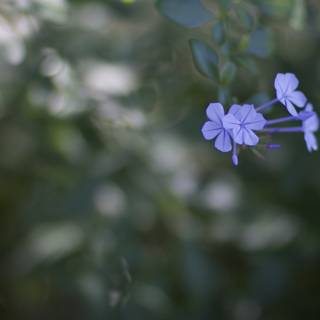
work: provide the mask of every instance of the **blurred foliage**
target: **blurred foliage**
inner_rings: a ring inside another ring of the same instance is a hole
[[[208,0],[204,1],[96,0],[2,0],[0,6],[0,161],[1,247],[0,319],[91,319],[193,319],[270,320],[317,319],[320,312],[320,219],[319,210],[320,186],[319,155],[306,153],[303,139],[288,139],[281,149],[257,159],[251,155],[242,157],[241,166],[234,170],[228,156],[216,152],[201,137],[200,128],[205,118],[204,109],[210,101],[261,101],[266,98],[255,93],[261,92],[270,97],[274,94],[270,89],[276,72],[294,71],[301,81],[301,87],[316,107],[320,104],[318,85],[320,78],[320,19],[319,2],[312,0]],[[195,71],[193,58],[197,67],[207,78]]]

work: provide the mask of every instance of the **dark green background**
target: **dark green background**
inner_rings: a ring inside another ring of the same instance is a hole
[[[241,320],[271,320],[320,319],[320,186],[319,153],[307,153],[302,134],[279,137],[282,149],[263,153],[263,160],[248,150],[241,153],[239,168],[233,168],[229,154],[221,154],[202,138],[200,130],[205,118],[205,109],[208,103],[224,96],[226,101],[254,101],[273,98],[273,81],[277,72],[295,72],[300,81],[300,86],[319,112],[320,98],[320,18],[318,0],[233,1],[239,6],[248,9],[249,15],[242,20],[234,18],[233,8],[220,9],[230,1],[204,1],[208,8],[214,12],[215,20],[197,29],[187,30],[162,16],[150,0],[122,1],[34,1],[2,0],[0,6],[0,255],[0,320],[108,319]],[[235,61],[239,56],[237,49],[212,42],[211,28],[220,19],[227,19],[219,10],[235,20],[228,28],[239,33],[233,44],[251,42],[250,49],[244,44],[242,56],[249,66],[245,67],[237,60],[237,72],[230,84],[219,89],[216,83],[200,75],[194,66],[188,40],[199,37]],[[284,114],[279,105],[270,117]]]

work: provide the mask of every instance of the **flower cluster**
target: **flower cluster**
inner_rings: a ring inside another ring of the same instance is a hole
[[[205,140],[214,140],[214,144],[215,148],[222,152],[232,152],[232,160],[234,165],[238,165],[239,146],[243,146],[253,147],[261,144],[261,135],[272,135],[278,133],[290,133],[299,132],[304,134],[304,138],[309,152],[318,150],[318,145],[315,132],[319,130],[319,119],[317,114],[303,93],[297,90],[299,82],[295,75],[291,73],[279,74],[276,76],[274,84],[276,92],[276,98],[257,107],[251,104],[246,104],[240,105],[236,104],[232,105],[226,114],[223,106],[219,103],[210,103],[206,111],[208,119],[204,124],[201,131]],[[267,120],[262,112],[278,103],[282,104],[291,115],[284,117],[275,119]],[[283,127],[273,126],[285,122],[296,121],[300,122],[300,126],[290,127]],[[279,144],[262,144],[267,149],[279,148]],[[297,108],[301,109],[298,113]]]

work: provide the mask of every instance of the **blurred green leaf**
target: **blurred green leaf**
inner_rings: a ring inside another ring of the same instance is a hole
[[[242,67],[248,70],[253,73],[257,73],[258,72],[257,68],[258,68],[255,61],[253,57],[241,56],[236,58],[236,63]]]
[[[223,104],[226,104],[230,98],[230,91],[229,87],[221,86],[220,86],[218,90],[218,101]]]
[[[223,8],[228,9],[231,5],[233,1],[234,0],[218,0],[218,2]]]
[[[189,28],[193,28],[198,27],[208,22],[213,19],[212,13],[205,8],[199,0],[157,0],[156,4],[159,10],[163,15],[179,24]]]
[[[236,16],[237,22],[244,30],[249,31],[253,29],[254,27],[254,18],[252,15],[245,6],[241,5],[242,6],[238,5],[235,9]]]
[[[227,43],[223,43],[220,48],[221,51],[223,55],[228,56],[229,56],[232,50],[232,46],[231,42],[225,42]]]
[[[224,64],[221,70],[220,77],[220,83],[223,85],[229,85],[234,79],[236,75],[237,68],[235,64],[231,62],[228,62]]]
[[[213,26],[212,33],[212,37],[215,43],[220,44],[222,44],[225,40],[225,27],[223,23],[224,22],[218,22]]]
[[[290,22],[291,27],[297,30],[301,30],[304,28],[306,20],[307,14],[306,5],[304,0],[295,0],[293,7],[292,13],[291,17]]]
[[[269,56],[271,52],[272,47],[272,43],[271,34],[268,30],[262,29],[260,29],[250,34],[248,48],[247,47],[247,52],[257,56],[261,58],[265,58]]]
[[[264,15],[273,16],[273,17],[282,18],[287,17],[287,16],[290,12],[292,8],[293,2],[292,0],[267,0],[269,1],[261,0],[256,0],[259,4],[259,8]]]
[[[247,35],[242,35],[240,39],[238,45],[239,50],[243,52],[248,48],[249,42],[249,36]]]
[[[219,58],[216,52],[206,44],[200,40],[194,39],[190,39],[190,45],[195,65],[198,71],[205,76],[212,79],[216,79],[218,75],[218,68]]]

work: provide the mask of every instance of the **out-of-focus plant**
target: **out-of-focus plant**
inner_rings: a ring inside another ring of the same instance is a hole
[[[309,151],[318,150],[318,144],[315,134],[319,129],[319,117],[317,113],[313,111],[313,107],[302,92],[297,90],[299,82],[295,75],[290,73],[278,74],[275,79],[275,86],[277,98],[271,100],[257,107],[251,104],[237,105],[239,104],[233,104],[226,115],[223,106],[219,103],[210,103],[206,111],[209,121],[206,121],[202,128],[203,137],[207,140],[215,140],[214,147],[222,152],[233,152],[232,158],[234,165],[239,165],[238,156],[239,152],[238,147],[246,148],[246,146],[253,147],[260,147],[260,149],[273,149],[281,147],[277,144],[261,142],[276,133],[295,133],[299,132],[304,133],[304,137]],[[270,120],[266,120],[261,112],[266,111],[274,105],[280,103],[285,106],[290,115],[285,117]],[[289,127],[272,127],[273,125],[282,123],[297,122],[301,122],[301,126]],[[298,113],[296,107],[304,109]]]
[[[317,39],[319,35],[318,2],[293,0],[222,1],[206,0],[191,7],[200,19],[183,23],[197,28],[184,28],[163,18],[151,0],[1,0],[0,5],[0,244],[0,320],[113,319],[191,320],[206,319],[256,320],[313,318],[319,314],[319,206],[320,174],[317,157],[300,156],[305,146],[287,136],[284,147],[270,161],[260,162],[244,158],[238,170],[230,170],[229,162],[211,152],[201,140],[199,129],[204,121],[202,106],[215,97],[234,102],[236,98],[258,105],[274,94],[271,84],[275,73],[289,70],[299,75],[301,88],[317,108],[319,69]],[[252,18],[249,27],[240,23],[236,15],[241,6]],[[311,148],[315,122],[311,121],[303,124]],[[260,57],[257,53],[270,53],[268,36],[273,39],[274,55]],[[201,63],[196,66],[206,77],[194,71],[192,52]],[[171,2],[175,12],[188,13],[188,6],[182,9]],[[270,96],[256,96],[255,92],[269,92]],[[274,108],[275,117],[280,117],[281,108]],[[297,171],[297,162],[303,170]]]
[[[272,48],[272,39],[270,29],[267,23],[262,23],[264,16],[258,2],[222,0],[218,1],[207,2],[208,8],[199,0],[157,0],[157,7],[162,14],[182,26],[190,29],[199,28],[199,32],[192,32],[192,38],[190,44],[195,66],[201,74],[212,81],[218,88],[218,100],[222,103],[231,102],[232,96],[230,89],[230,85],[235,81],[239,68],[243,68],[250,72],[257,72],[255,61],[256,58],[265,58],[270,55]]]
[[[215,140],[215,148],[222,152],[233,151],[233,164],[238,165],[239,146],[244,148],[248,146],[261,146],[259,137],[252,130],[259,131],[270,135],[275,132],[305,132],[305,138],[309,151],[319,149],[314,133],[319,129],[317,113],[312,112],[313,108],[309,103],[307,107],[307,100],[304,94],[296,89],[299,83],[295,75],[289,73],[285,74],[278,74],[275,81],[275,86],[277,93],[277,98],[256,108],[252,105],[246,104],[242,106],[234,103],[226,116],[222,104],[229,103],[235,99],[230,88],[236,77],[238,68],[245,68],[258,73],[257,69],[253,68],[255,62],[254,57],[266,58],[270,55],[272,47],[271,40],[271,33],[266,23],[262,23],[264,16],[263,9],[264,1],[255,3],[247,1],[225,1],[221,0],[214,3],[211,8],[214,14],[202,4],[201,0],[158,0],[157,5],[160,13],[186,28],[197,28],[209,24],[212,30],[210,47],[204,40],[198,38],[189,40],[195,66],[201,74],[215,83],[218,88],[218,103],[211,103],[207,109],[207,115],[209,119],[202,128],[202,132],[206,140]],[[288,110],[291,116],[267,121],[259,111],[269,108],[280,101]],[[302,120],[304,125],[292,128],[266,128],[270,125],[285,122],[293,120]],[[303,15],[303,0],[294,7],[294,21],[299,21]],[[279,145],[263,143],[266,150]],[[298,115],[294,105],[306,109]],[[313,118],[312,125],[306,129],[305,123],[310,123]]]

